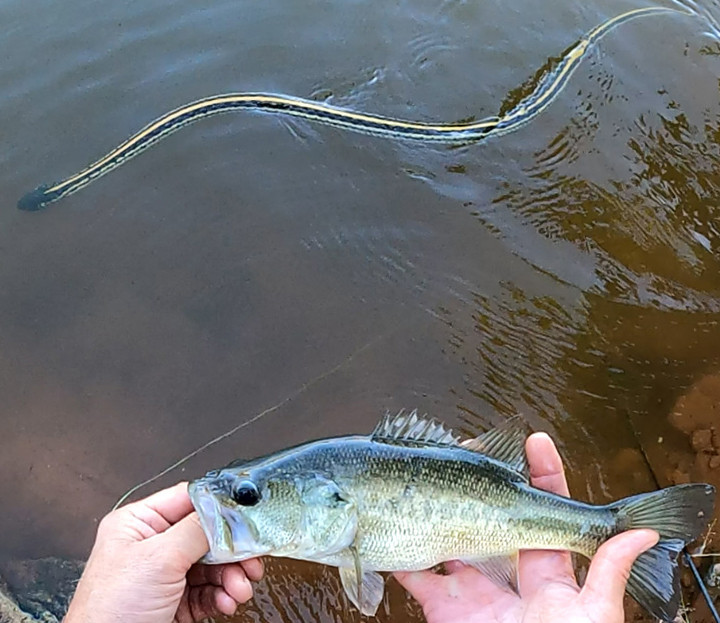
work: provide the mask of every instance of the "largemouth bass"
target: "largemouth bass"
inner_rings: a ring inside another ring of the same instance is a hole
[[[713,512],[714,487],[704,484],[681,485],[597,507],[530,487],[524,449],[526,431],[517,417],[474,439],[463,441],[437,421],[421,418],[414,413],[385,416],[369,436],[354,435],[314,441],[251,461],[237,461],[190,484],[189,492],[211,547],[203,562],[222,563],[269,555],[313,561],[338,567],[344,589],[351,602],[367,615],[374,615],[384,593],[384,578],[377,572],[423,570],[454,558],[475,566],[500,585],[512,587],[516,579],[515,556],[522,549],[566,549],[591,558],[604,541],[625,530],[650,527],[660,534],[660,542],[637,559],[626,590],[655,617],[672,622],[680,602],[678,555],[684,546],[700,536]]]

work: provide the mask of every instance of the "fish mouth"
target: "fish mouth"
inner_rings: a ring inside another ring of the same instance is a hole
[[[245,560],[265,553],[258,542],[256,531],[253,525],[238,512],[222,504],[208,483],[202,480],[191,482],[188,489],[190,498],[199,518],[210,547],[209,552],[199,561],[208,564],[218,564]]]

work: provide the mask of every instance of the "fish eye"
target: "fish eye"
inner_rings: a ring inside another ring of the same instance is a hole
[[[233,500],[238,504],[242,506],[254,506],[260,501],[261,495],[256,485],[251,481],[242,481],[234,487],[233,486],[232,495]]]

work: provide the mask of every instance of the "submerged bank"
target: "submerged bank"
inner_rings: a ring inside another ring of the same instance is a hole
[[[18,561],[6,561],[0,563],[0,623],[59,623],[63,619],[76,584],[84,566],[84,562],[63,560],[58,558],[42,558],[42,559]]]

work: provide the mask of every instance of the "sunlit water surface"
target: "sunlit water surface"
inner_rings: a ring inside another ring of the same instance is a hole
[[[98,5],[87,0],[9,0],[1,4],[0,184],[4,199],[0,213],[0,432],[1,558],[86,557],[97,521],[123,492],[209,440],[275,404],[283,405],[154,485],[159,487],[225,463],[312,438],[370,430],[382,412],[416,407],[471,435],[517,411],[536,429],[551,431],[563,451],[575,496],[599,502],[656,486],[639,451],[642,445],[661,481],[676,467],[670,451],[690,451],[689,438],[668,423],[668,414],[695,383],[720,373],[720,205],[719,52],[716,3],[689,6],[694,16],[656,15],[620,26],[592,50],[557,100],[532,123],[512,134],[459,148],[400,143],[269,116],[240,114],[206,120],[183,130],[82,191],[38,213],[18,212],[14,203],[29,189],[74,173],[162,113],[200,97],[230,91],[280,92],[399,118],[445,122],[491,115],[518,99],[533,77],[599,22],[639,5],[618,0],[585,3],[436,0],[319,2],[150,0]],[[285,562],[274,563],[254,602],[237,620],[330,622],[350,617],[334,570]],[[420,621],[418,609],[395,584],[381,607],[380,620]]]

